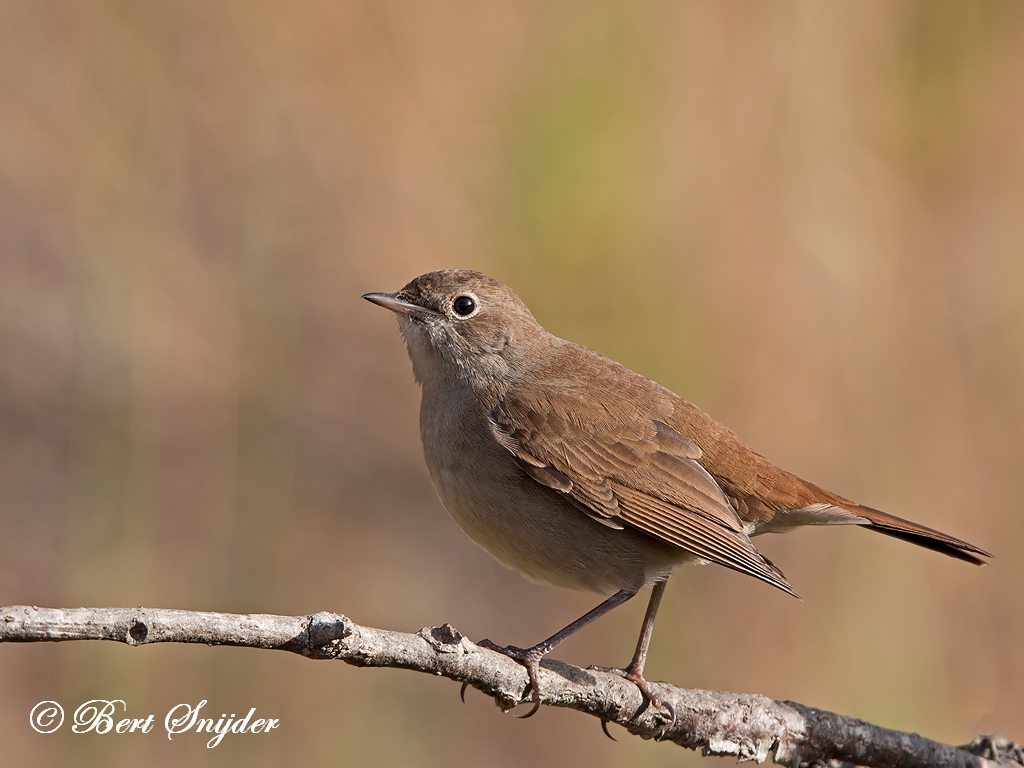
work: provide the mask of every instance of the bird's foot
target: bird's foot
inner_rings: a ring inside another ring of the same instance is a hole
[[[528,687],[524,690],[522,701],[532,701],[533,705],[525,715],[516,715],[521,719],[525,719],[535,715],[541,705],[541,688],[539,680],[539,664],[546,652],[536,646],[526,649],[513,646],[500,646],[485,638],[476,644],[507,656],[521,663],[526,669],[529,680]],[[529,692],[530,698],[525,698]]]
[[[666,701],[655,693],[640,672],[631,667],[624,668],[615,668],[591,665],[588,669],[617,675],[633,683],[639,690],[643,698],[641,705],[632,716],[631,720],[636,720],[652,705],[656,708],[660,708],[666,710],[670,717],[668,722],[664,725],[655,740],[660,741],[670,729],[677,724],[677,715],[674,705]],[[613,738],[607,731],[606,722],[602,721],[602,726],[609,738]]]

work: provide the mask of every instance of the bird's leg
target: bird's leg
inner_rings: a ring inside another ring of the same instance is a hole
[[[676,724],[676,711],[670,703],[664,701],[651,690],[648,683],[642,675],[657,613],[667,582],[661,581],[654,585],[634,655],[631,662],[625,669],[591,666],[589,669],[617,674],[635,684],[643,695],[643,702],[632,718],[637,719],[651,704],[666,709],[671,716],[671,721],[666,730]]]
[[[536,713],[541,704],[541,689],[539,681],[539,665],[542,658],[557,646],[577,631],[636,595],[636,590],[621,590],[613,595],[583,616],[565,627],[547,639],[530,648],[524,649],[513,646],[499,646],[486,639],[479,642],[479,646],[494,650],[518,661],[526,668],[529,678],[529,688],[532,692],[533,707],[522,719],[529,717]]]

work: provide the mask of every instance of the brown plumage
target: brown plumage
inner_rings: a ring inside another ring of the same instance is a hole
[[[364,297],[397,313],[422,392],[421,430],[428,467],[443,503],[461,528],[497,558],[535,580],[613,595],[594,611],[532,649],[502,649],[528,666],[536,705],[541,699],[535,671],[540,658],[574,631],[652,584],[655,590],[634,659],[624,674],[641,688],[647,702],[656,701],[641,676],[647,643],[664,584],[676,566],[688,562],[713,562],[747,574],[795,595],[782,573],[756,550],[749,537],[805,525],[856,524],[979,565],[989,553],[964,541],[845,499],[776,467],[697,407],[652,381],[592,351],[547,333],[513,292],[500,283],[477,272],[451,271],[421,275],[396,294],[368,294]]]

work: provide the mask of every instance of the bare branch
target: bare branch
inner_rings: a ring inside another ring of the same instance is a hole
[[[769,757],[788,766],[849,764],[890,768],[984,768],[1000,761],[1024,765],[1024,749],[1014,744],[985,737],[963,747],[955,747],[792,702],[778,702],[759,695],[681,689],[664,683],[654,684],[660,697],[674,705],[679,719],[669,728],[664,712],[650,708],[634,721],[633,716],[643,702],[636,686],[614,675],[585,670],[554,660],[543,661],[544,704],[574,709],[620,725],[641,738],[662,738],[706,754],[762,761]],[[285,650],[314,659],[338,659],[359,667],[396,667],[429,673],[467,684],[494,698],[504,711],[520,703],[528,682],[524,668],[508,657],[475,645],[448,624],[410,634],[359,626],[343,615],[324,612],[306,616],[247,615],[140,608],[52,609],[23,606],[0,607],[0,642],[111,640],[134,646],[163,642],[196,643]]]

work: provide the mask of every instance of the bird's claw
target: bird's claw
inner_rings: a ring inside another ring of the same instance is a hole
[[[532,648],[525,649],[514,646],[500,646],[487,639],[480,641],[477,645],[502,654],[517,661],[526,668],[529,680],[526,688],[523,692],[520,704],[532,700],[533,706],[525,715],[515,715],[519,719],[526,719],[533,716],[541,707],[541,688],[539,680],[539,669],[540,661],[543,655]],[[528,699],[526,694],[530,694]]]
[[[677,713],[674,705],[664,700],[651,689],[650,685],[642,675],[629,668],[624,669],[590,665],[588,669],[617,675],[633,683],[639,690],[643,699],[641,704],[630,719],[635,721],[652,705],[667,711],[670,717],[669,722],[662,727],[655,739],[659,742],[677,723]],[[604,721],[602,726],[606,734],[612,738],[608,732]]]
[[[514,660],[521,661],[529,654],[531,649],[523,649],[516,646],[502,646],[497,644],[490,640],[485,638],[477,643],[478,646],[492,650],[514,659]]]

